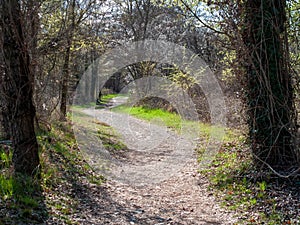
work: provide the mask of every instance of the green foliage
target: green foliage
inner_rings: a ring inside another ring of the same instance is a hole
[[[7,168],[11,165],[12,161],[12,151],[9,147],[5,146],[7,147],[1,147],[0,145],[0,168]]]
[[[172,71],[169,77],[171,81],[172,81],[179,86],[184,90],[188,90],[195,82],[195,81],[194,77],[190,76],[186,73],[184,73],[178,69],[170,68],[171,72]]]
[[[31,177],[23,174],[13,173],[12,166],[12,150],[6,146],[1,146],[0,153],[1,160],[1,164],[0,171],[1,169],[0,180],[0,201],[4,206],[5,210],[1,210],[0,215],[0,224],[31,224],[33,220],[32,221],[33,214],[38,212],[39,218],[43,218],[47,214],[41,205],[42,199],[41,192],[40,181],[39,177]],[[5,213],[5,211],[9,211],[19,214],[17,218],[13,217],[13,213]]]
[[[7,173],[0,175],[0,196],[4,201],[15,202],[10,206],[12,207],[29,209],[30,210],[37,209],[39,206],[39,202],[41,198],[38,193],[40,192],[39,182],[37,178],[31,178],[31,177],[19,174],[15,175]]]
[[[299,9],[300,7],[300,2],[298,1],[288,1],[289,19],[288,34],[289,42],[289,46],[291,63],[293,70],[298,74],[298,78],[299,80],[300,68],[300,47],[299,43],[300,39],[299,40],[300,34],[300,29],[299,31],[300,23],[300,19],[299,21],[300,15]]]
[[[14,174],[11,172],[12,160],[12,150],[7,147],[1,147],[0,152],[1,165],[0,170],[1,168],[0,181],[0,196],[3,200],[14,199],[20,204],[27,206],[33,207],[37,206],[37,202],[33,197],[38,190],[39,192],[39,181],[37,177],[32,178],[28,176],[19,174]]]
[[[0,194],[3,200],[13,197],[13,189],[14,181],[12,177],[10,176],[8,177],[2,174],[0,174]]]
[[[236,81],[237,77],[235,72],[236,67],[237,59],[236,50],[229,50],[228,49],[221,51],[220,49],[219,55],[222,59],[220,60],[220,64],[222,64],[224,68],[222,70],[222,77],[221,79],[226,83],[232,85],[236,85],[237,79]]]

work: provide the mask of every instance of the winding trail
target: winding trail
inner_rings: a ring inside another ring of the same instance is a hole
[[[112,224],[116,225],[137,224],[188,224],[233,224],[237,221],[233,213],[220,208],[218,200],[207,190],[208,180],[197,172],[198,166],[193,150],[194,138],[187,138],[172,131],[165,127],[146,122],[125,114],[112,112],[108,109],[95,110],[85,108],[82,112],[95,118],[102,123],[108,124],[120,133],[122,141],[127,145],[129,149],[124,160],[117,160],[112,157],[103,149],[99,150],[95,132],[87,132],[77,135],[77,139],[85,140],[85,150],[89,163],[101,173],[105,167],[109,180],[102,186],[91,186],[86,202],[82,202],[83,206],[81,212],[73,219],[81,224]],[[122,99],[116,99],[117,104],[123,104]],[[88,199],[93,199],[94,207]]]

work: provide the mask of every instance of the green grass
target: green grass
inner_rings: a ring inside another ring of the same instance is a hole
[[[160,109],[152,109],[145,107],[140,106],[136,107],[130,107],[125,105],[121,105],[112,109],[113,111],[122,113],[126,113],[138,118],[145,120],[158,125],[164,125],[179,133],[186,134],[187,131],[189,135],[191,135],[197,138],[199,134],[207,139],[212,138],[219,141],[226,137],[224,132],[226,128],[218,126],[213,126],[209,124],[196,121],[191,121],[182,119],[181,116],[175,113],[171,113],[167,111]]]
[[[101,140],[104,147],[110,152],[114,153],[118,153],[119,151],[123,151],[128,149],[126,145],[119,139],[121,139],[120,134],[119,134],[111,127],[102,123],[98,123],[97,129],[98,131],[98,135]]]
[[[110,100],[116,97],[120,96],[120,94],[106,94],[108,95],[104,95],[101,97],[101,101],[105,103],[109,102]]]
[[[76,105],[72,105],[72,108],[82,109],[86,108],[95,107],[96,109],[103,108],[103,106],[99,105],[96,104],[96,100],[95,102],[93,102],[82,104]],[[106,95],[102,95],[101,99],[101,103],[106,104],[112,99],[119,96],[128,96],[125,94],[108,94]],[[68,117],[70,117],[70,113],[68,113]]]
[[[1,171],[4,173],[0,175],[0,198],[1,203],[5,206],[5,210],[13,212],[17,212],[18,217],[12,217],[8,215],[0,215],[0,224],[27,224],[32,222],[32,218],[33,212],[37,212],[41,217],[45,217],[46,213],[40,205],[43,197],[41,195],[41,189],[38,178],[34,178],[19,174],[13,174],[6,171]]]
[[[20,174],[14,174],[12,170],[12,154],[13,150],[7,146],[0,146],[0,156],[1,164],[0,171],[1,169],[0,180],[0,198],[6,200],[12,198],[26,205],[34,205],[27,200],[30,199],[33,201],[32,196],[37,190],[38,185],[39,181],[37,177],[34,178]]]
[[[1,198],[5,200],[12,197],[13,195],[14,180],[11,176],[7,176],[3,174],[0,174],[0,194]]]
[[[74,213],[75,207],[78,203],[77,197],[71,194],[70,190],[72,186],[76,187],[74,191],[81,188],[84,189],[86,183],[100,185],[105,182],[105,178],[99,174],[95,173],[86,161],[81,153],[72,130],[72,124],[68,122],[61,124],[53,124],[51,131],[45,135],[38,137],[39,143],[41,150],[41,155],[42,173],[41,178],[43,190],[47,193],[51,193],[49,198],[47,198],[47,206],[53,214],[52,216],[56,217],[61,223],[70,224],[71,222],[68,215]],[[78,107],[77,110],[81,110]],[[83,117],[86,114],[82,114]]]
[[[149,121],[154,121],[152,122],[158,123],[162,122],[167,126],[175,129],[178,130],[182,127],[181,126],[182,121],[180,116],[174,113],[170,113],[166,111],[159,109],[151,109],[143,107],[133,107],[123,106],[119,106],[115,108],[114,107],[113,111],[127,113],[136,117],[142,119]]]
[[[46,140],[44,136],[38,138],[41,149],[41,153],[42,165],[43,170],[42,177],[45,184],[50,183],[55,183],[60,181],[57,179],[61,173],[61,168],[66,172],[84,175],[89,181],[93,183],[96,179],[93,174],[89,174],[91,169],[86,162],[83,161],[83,157],[80,152],[74,135],[72,131],[71,124],[66,124],[62,125],[53,125],[51,132],[47,133]],[[52,154],[57,155],[57,160],[49,159],[49,152]],[[103,183],[103,177],[98,175],[99,182],[96,183]],[[51,180],[48,182],[49,178]]]
[[[223,144],[212,164],[208,169],[203,171],[198,171],[204,175],[209,178],[210,184],[210,188],[213,190],[217,190],[223,199],[222,204],[227,207],[233,210],[240,210],[247,211],[251,206],[256,204],[256,199],[253,199],[253,193],[249,185],[247,178],[243,176],[244,172],[248,170],[251,164],[250,158],[243,161],[240,160],[240,149],[235,150],[234,147],[238,148],[242,146],[235,145],[228,142]]]
[[[79,109],[90,108],[90,107],[101,108],[101,105],[97,105],[95,100],[95,102],[85,103],[86,104],[72,105],[73,110],[75,108]],[[101,98],[101,103],[105,104],[109,102],[112,99],[119,96],[125,96],[127,95],[119,94],[106,94],[108,95],[103,95]],[[68,115],[69,117],[71,116],[69,115]]]

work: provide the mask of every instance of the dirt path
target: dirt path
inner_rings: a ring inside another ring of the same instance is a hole
[[[135,224],[228,224],[234,224],[236,220],[232,214],[220,208],[217,201],[207,189],[208,181],[197,172],[197,162],[192,150],[193,145],[192,141],[185,138],[164,127],[151,124],[124,114],[114,113],[106,109],[99,110],[85,109],[83,112],[96,118],[100,121],[109,124],[121,134],[124,142],[130,149],[124,161],[114,160],[105,152],[96,150],[92,133],[85,136],[90,144],[88,148],[89,160],[94,167],[99,169],[99,163],[106,157],[110,163],[105,165],[110,168],[108,175],[108,181],[102,187],[94,186],[89,187],[90,193],[86,196],[81,196],[80,199],[86,199],[81,206],[82,210],[73,219],[82,224],[112,224],[116,225]]]

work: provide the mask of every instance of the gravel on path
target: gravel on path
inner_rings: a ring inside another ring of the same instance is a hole
[[[152,124],[133,117],[126,114],[116,113],[106,109],[97,110],[93,109],[86,109],[81,112],[94,117],[99,121],[111,125],[121,136],[121,140],[130,148],[124,161],[116,160],[103,150],[97,149],[96,139],[96,132],[89,132],[84,135],[76,135],[78,139],[86,140],[85,146],[87,158],[91,165],[100,172],[105,168],[109,180],[102,186],[92,185],[86,188],[89,192],[86,201],[82,201],[78,214],[74,215],[74,220],[82,224],[112,224],[116,225],[137,224],[235,224],[237,220],[233,212],[229,212],[220,207],[220,203],[207,188],[208,184],[207,179],[197,172],[198,164],[193,149],[194,143],[184,137],[165,127]]]

